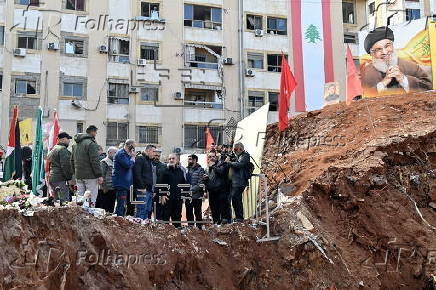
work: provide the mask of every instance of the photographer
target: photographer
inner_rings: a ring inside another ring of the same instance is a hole
[[[245,188],[248,184],[247,174],[248,168],[250,161],[250,156],[248,152],[244,151],[244,145],[241,143],[236,143],[233,150],[236,156],[234,157],[230,155],[226,157],[225,161],[230,168],[229,173],[229,177],[231,180],[231,194],[232,206],[235,212],[235,222],[243,222],[243,211],[242,194]]]
[[[116,193],[117,203],[115,213],[116,211],[117,216],[124,216],[124,212],[126,201],[129,195],[130,188],[133,184],[133,167],[135,163],[135,158],[136,154],[134,145],[136,141],[128,139],[125,143],[124,147],[118,151],[115,155],[113,164],[114,168],[112,178],[113,187],[116,189]]]
[[[204,182],[209,195],[209,203],[212,215],[213,222],[216,224],[226,224],[230,221],[231,217],[230,196],[228,176],[228,164],[219,160],[215,152],[210,152],[207,157],[208,159],[208,165],[207,174],[204,175]]]

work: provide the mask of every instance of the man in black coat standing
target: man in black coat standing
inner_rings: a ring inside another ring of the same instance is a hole
[[[136,158],[135,164],[133,169],[134,175],[134,189],[136,193],[136,202],[140,202],[142,204],[137,204],[136,216],[142,219],[146,219],[150,218],[152,211],[153,183],[153,171],[152,164],[154,157],[154,152],[156,148],[154,145],[147,145],[145,151],[140,154]]]

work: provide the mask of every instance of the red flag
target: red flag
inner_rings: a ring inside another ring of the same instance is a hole
[[[212,146],[214,143],[215,142],[209,128],[207,128],[206,131],[207,138],[206,149],[209,150],[213,147]]]
[[[48,149],[49,151],[57,144],[58,140],[58,136],[60,129],[59,125],[58,116],[57,112],[55,110],[54,114],[54,118],[53,125],[50,131],[48,145]]]
[[[357,71],[356,67],[354,63],[350,48],[349,47],[347,43],[347,61],[346,59],[347,67],[347,92],[346,103],[347,105],[351,104],[352,101],[355,96],[362,95],[362,89],[360,80]]]
[[[295,79],[291,71],[288,63],[283,53],[282,55],[281,72],[280,94],[278,102],[279,114],[279,128],[280,132],[284,130],[288,127],[288,115],[290,104],[290,97],[297,84]]]

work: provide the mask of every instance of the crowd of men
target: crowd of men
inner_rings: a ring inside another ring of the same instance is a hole
[[[161,162],[161,152],[153,145],[147,145],[143,152],[136,152],[134,140],[128,139],[118,147],[109,147],[106,154],[102,156],[102,149],[95,140],[98,129],[94,126],[89,126],[85,133],[75,135],[71,153],[68,149],[72,137],[63,132],[58,135],[58,144],[47,154],[50,165],[49,182],[55,196],[62,204],[71,200],[71,187],[77,184],[77,194],[82,197],[87,190],[91,193],[90,206],[101,208],[118,216],[132,215],[142,219],[155,219],[172,223],[176,228],[181,226],[183,204],[185,204],[186,219],[190,225],[194,224],[201,229],[203,218],[203,200],[208,197],[210,210],[214,224],[220,224],[243,221],[243,207],[242,196],[251,175],[250,168],[250,156],[241,143],[234,144],[233,150],[228,146],[215,146],[207,151],[207,168],[202,168],[198,161],[198,156],[194,154],[189,156],[187,169],[180,164],[180,155],[170,154],[166,163]],[[236,217],[232,220],[232,206]],[[129,191],[133,185],[133,194]]]

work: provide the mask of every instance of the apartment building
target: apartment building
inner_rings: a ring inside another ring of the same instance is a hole
[[[21,105],[20,119],[34,118],[38,105],[44,108],[44,120],[51,120],[54,110],[58,112],[62,129],[72,134],[83,132],[88,125],[95,124],[99,129],[97,141],[105,147],[118,144],[127,138],[134,138],[140,146],[151,143],[163,148],[165,154],[172,152],[199,152],[205,148],[205,127],[209,126],[217,143],[230,141],[238,121],[269,101],[270,105],[269,123],[276,121],[280,74],[281,53],[287,54],[292,68],[291,0],[143,0],[70,0],[54,1],[32,0],[0,1],[0,7],[1,127],[8,128],[12,105]],[[341,3],[332,1],[331,8],[333,37],[337,80],[343,85],[345,81],[342,42],[343,29],[339,13]],[[0,144],[7,144],[7,130],[2,130]],[[293,101],[290,114],[296,109]]]

